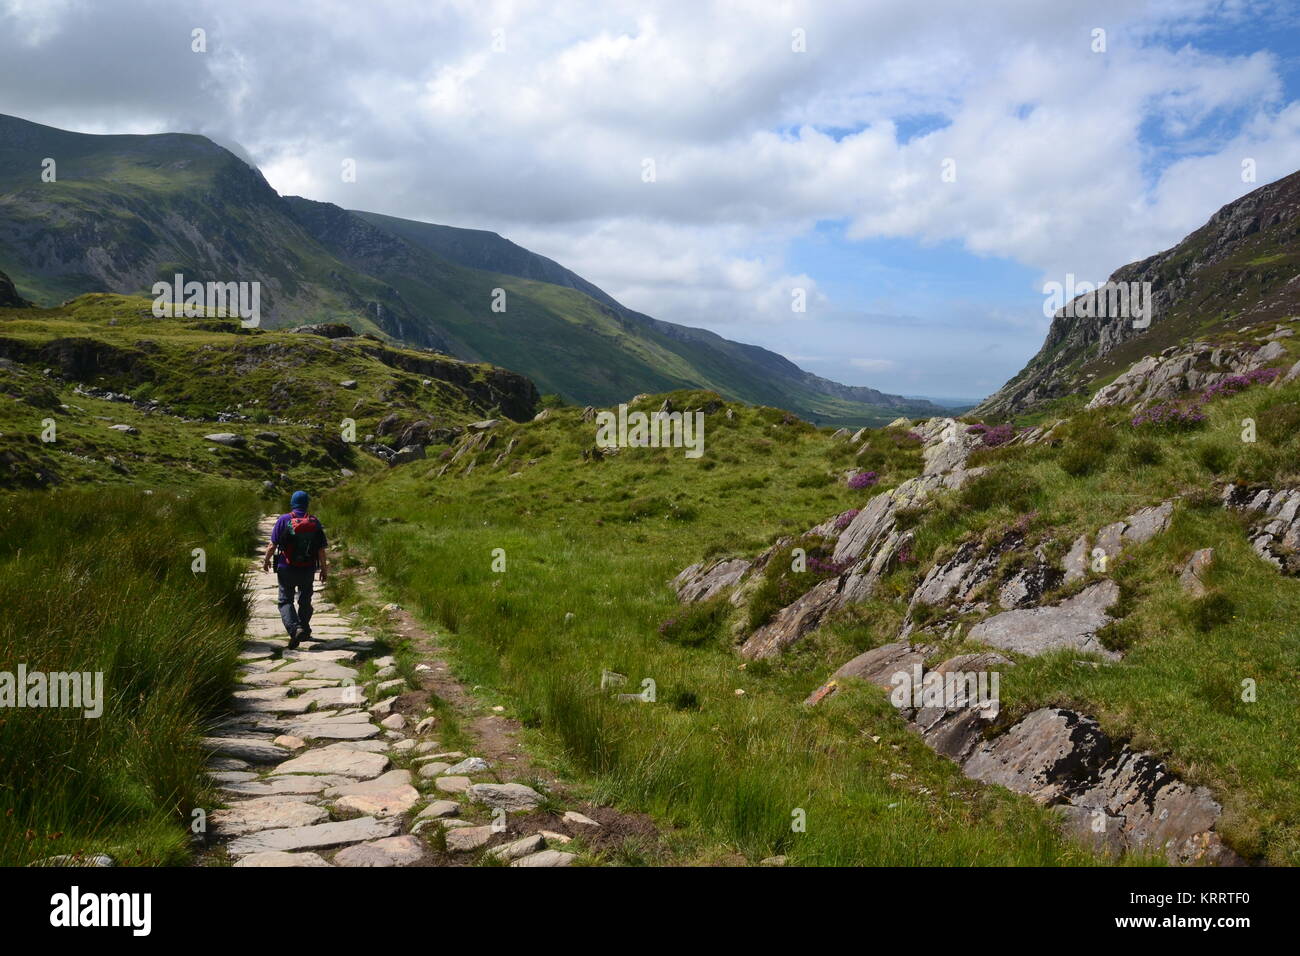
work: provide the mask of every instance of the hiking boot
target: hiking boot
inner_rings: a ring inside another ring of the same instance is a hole
[[[306,629],[298,625],[295,629],[289,640],[288,645],[288,649],[296,649],[303,637]]]

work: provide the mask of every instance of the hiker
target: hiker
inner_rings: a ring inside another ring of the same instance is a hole
[[[298,490],[290,497],[291,511],[278,517],[272,532],[270,543],[265,553],[262,567],[264,572],[270,572],[272,559],[278,550],[276,569],[279,586],[278,604],[282,620],[289,636],[289,649],[296,648],[301,641],[311,637],[310,624],[312,609],[313,575],[318,566],[321,584],[327,581],[327,539],[319,520],[307,512],[309,497],[305,491]],[[295,614],[295,592],[297,592],[297,609]]]

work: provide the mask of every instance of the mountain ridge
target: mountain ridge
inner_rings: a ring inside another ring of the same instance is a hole
[[[1116,269],[1107,282],[1150,282],[1153,308],[1149,329],[1136,327],[1130,319],[1071,316],[1067,310],[1085,297],[1080,295],[1057,311],[1041,349],[1022,370],[972,411],[973,415],[1008,417],[1038,410],[1053,400],[1090,391],[1143,357],[1192,340],[1251,325],[1281,320],[1300,311],[1300,184],[1300,171],[1265,185],[1221,207],[1203,225],[1170,248]]]
[[[196,281],[259,280],[266,327],[337,322],[470,360],[491,362],[528,375],[543,389],[580,404],[610,404],[640,393],[700,387],[746,402],[782,407],[821,424],[882,424],[901,413],[928,414],[940,410],[936,405],[822,379],[767,350],[633,312],[572,271],[492,233],[397,219],[278,194],[255,167],[219,144],[192,134],[90,136],[0,115],[0,264],[13,279],[18,294],[46,306],[89,292],[140,293],[179,272]],[[507,289],[508,312],[498,315],[489,308],[495,288]],[[58,167],[54,182],[42,182],[43,159],[53,155]],[[459,244],[461,262],[443,255]]]

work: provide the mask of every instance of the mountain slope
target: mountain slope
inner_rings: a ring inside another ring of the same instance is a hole
[[[1210,334],[1283,319],[1300,311],[1300,172],[1259,188],[1220,209],[1200,228],[1169,250],[1120,268],[1108,280],[1114,282],[1151,282],[1154,309],[1149,329],[1134,328],[1131,319],[1069,317],[1063,307],[1054,317],[1043,347],[1024,369],[973,411],[976,415],[1007,416],[1032,411],[1057,398],[1087,391],[1142,357]]]
[[[143,293],[180,272],[189,282],[260,282],[263,325],[269,327],[336,321],[467,359],[503,365],[533,378],[542,389],[579,403],[612,403],[642,392],[705,386],[742,401],[783,407],[822,424],[880,424],[902,413],[923,414],[936,410],[927,403],[824,381],[771,352],[631,312],[597,288],[559,265],[491,234],[348,212],[332,205],[279,196],[255,168],[204,137],[191,135],[95,136],[63,131],[0,115],[0,266],[12,277],[18,295],[45,307],[87,292]],[[496,288],[507,290],[506,312],[491,310]],[[55,159],[52,182],[43,177],[45,158]]]
[[[557,285],[581,292],[631,323],[656,334],[665,345],[713,378],[685,383],[740,394],[757,390],[767,404],[782,404],[773,398],[786,391],[800,407],[821,411],[822,415],[837,415],[837,402],[862,403],[911,414],[930,414],[941,409],[929,402],[884,393],[864,386],[847,386],[809,373],[778,354],[756,346],[734,342],[712,332],[658,320],[624,306],[602,289],[551,259],[528,250],[495,233],[420,222],[356,210],[353,214],[397,237],[401,237],[461,266]],[[738,380],[729,385],[728,376]]]

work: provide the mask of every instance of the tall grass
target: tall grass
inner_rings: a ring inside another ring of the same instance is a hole
[[[204,756],[197,745],[203,723],[222,705],[233,681],[247,608],[241,573],[259,509],[255,499],[229,490],[148,494],[136,489],[82,488],[55,493],[16,493],[0,500],[0,671],[103,672],[102,716],[89,718],[80,710],[26,707],[0,709],[0,865],[21,865],[62,853],[108,853],[124,864],[173,864],[184,858],[190,809],[202,805]],[[196,547],[205,551],[206,571],[193,571]]]
[[[795,532],[865,501],[878,490],[854,491],[840,481],[808,482],[810,472],[835,476],[854,464],[853,450],[816,431],[785,426],[765,409],[743,409],[733,421],[709,419],[708,456],[720,465],[709,469],[676,454],[628,449],[611,461],[583,463],[580,450],[590,435],[568,410],[525,432],[550,453],[514,478],[482,461],[470,479],[433,479],[435,468],[411,465],[332,502],[336,527],[367,548],[368,558],[406,605],[450,632],[456,674],[496,700],[509,699],[535,747],[595,799],[646,812],[675,827],[675,862],[756,861],[778,852],[806,864],[1045,865],[1088,862],[1090,857],[1057,834],[1050,815],[1023,797],[975,785],[906,729],[883,696],[870,689],[847,691],[814,710],[800,706],[803,698],[843,656],[816,650],[773,666],[742,665],[714,621],[684,639],[677,626],[683,612],[666,583],[684,566],[710,551],[756,553],[778,533]],[[880,432],[881,461],[871,464],[894,482],[919,469],[920,453]],[[638,693],[646,677],[656,681],[656,702],[621,701],[599,686],[605,668],[628,676],[620,691]],[[646,497],[673,501],[673,512],[628,518],[628,503]],[[508,555],[504,574],[491,570],[495,547]]]

